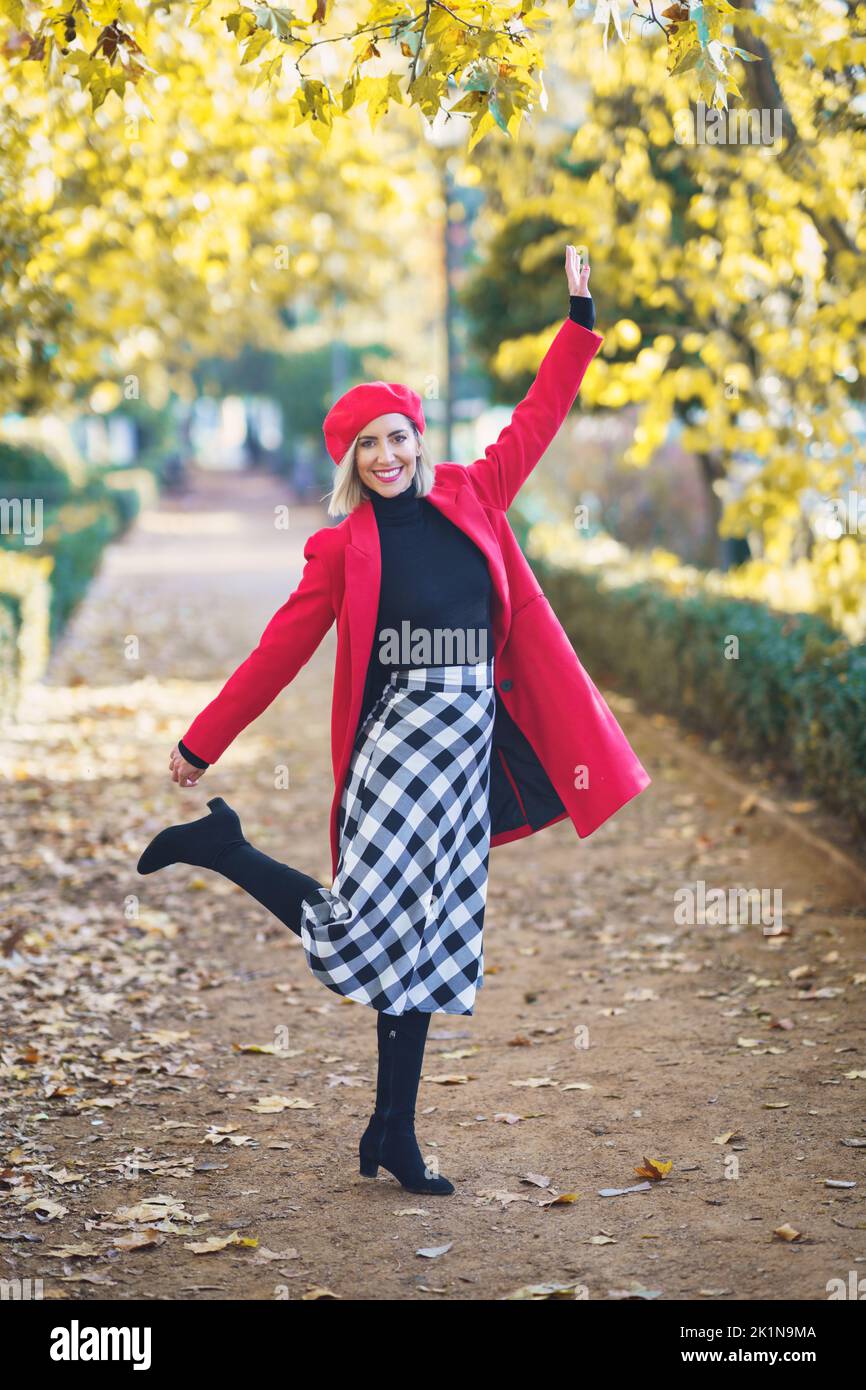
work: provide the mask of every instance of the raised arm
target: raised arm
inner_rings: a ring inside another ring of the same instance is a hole
[[[603,342],[603,336],[578,323],[576,314],[562,324],[541,362],[533,384],[494,443],[487,447],[484,456],[468,466],[468,475],[480,498],[486,505],[507,510],[519,490],[558,432],[576,397],[588,366]],[[589,264],[579,267],[576,250],[570,246],[567,250],[566,265],[573,306],[575,295],[588,298]]]
[[[228,679],[220,692],[194,720],[178,745],[185,757],[191,751],[201,764],[215,762],[243,729],[261,714],[311,657],[335,619],[328,565],[323,553],[329,531],[326,527],[309,538],[304,547],[305,567],[297,587],[268,623],[257,646]]]

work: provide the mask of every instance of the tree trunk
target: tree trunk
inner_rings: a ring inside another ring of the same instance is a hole
[[[744,74],[743,86],[745,103],[748,107],[768,110],[779,109],[782,117],[782,129],[786,142],[786,150],[779,163],[792,176],[801,164],[815,172],[816,168],[809,146],[802,138],[781,91],[773,64],[773,55],[763,40],[736,25],[734,31],[737,45],[757,55],[761,62],[743,62]],[[818,207],[804,208],[833,255],[846,250],[858,255],[858,249],[850,239],[842,224],[834,216],[824,216]],[[755,0],[742,0],[739,9],[755,11]]]
[[[702,452],[697,455],[698,462],[704,486],[709,520],[708,534],[701,548],[704,564],[710,568],[723,568],[723,552],[722,539],[719,534],[719,525],[723,509],[722,501],[711,485],[717,480],[725,476],[725,470],[719,454],[715,452]]]

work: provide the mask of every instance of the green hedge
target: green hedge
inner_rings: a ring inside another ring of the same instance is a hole
[[[660,584],[641,582],[611,588],[595,571],[562,568],[534,559],[531,565],[580,657],[598,684],[608,683],[636,697],[643,707],[675,715],[684,725],[715,737],[735,756],[763,760],[800,783],[866,835],[866,645],[854,647],[823,621],[810,615],[773,612],[756,603],[713,595],[674,597]],[[726,640],[732,634],[739,639],[738,659],[725,658]]]
[[[50,575],[53,563],[50,557],[37,557],[0,547],[0,717],[13,717],[23,685],[42,676],[47,666],[50,649],[49,633],[51,588]]]
[[[20,610],[20,602],[11,596],[0,592],[0,713],[4,718],[11,714],[19,695],[19,677],[20,665],[18,655],[18,642],[21,623]]]
[[[92,577],[99,567],[103,550],[119,531],[120,525],[117,510],[109,498],[85,503],[71,503],[59,508],[44,507],[41,544],[27,545],[21,535],[2,536],[3,547],[28,556],[50,556],[54,562],[51,573],[50,638],[52,645],[62,630],[72,612],[84,595]]]
[[[109,469],[88,473],[83,467],[71,469],[61,456],[24,441],[0,439],[0,498],[5,499],[4,527],[0,529],[0,712],[5,718],[15,710],[23,682],[41,677],[51,649],[100,565],[104,547],[127,529],[143,507],[158,500],[158,483],[147,469]],[[32,504],[38,502],[41,509],[40,544],[28,544],[22,530],[25,522],[32,526],[40,518]],[[20,519],[15,513],[18,499],[23,505]],[[30,499],[31,509],[25,512],[25,499]]]
[[[150,470],[137,466],[107,470],[101,475],[100,482],[104,489],[104,496],[111,501],[117,510],[122,530],[126,531],[144,507],[157,505],[159,498],[159,483]]]
[[[43,505],[59,505],[69,500],[77,489],[75,483],[66,470],[45,451],[27,443],[12,443],[0,437],[0,498],[38,497],[43,499]]]

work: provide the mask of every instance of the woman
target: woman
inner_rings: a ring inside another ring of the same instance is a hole
[[[243,887],[301,938],[310,969],[329,989],[376,1009],[379,1059],[375,1108],[359,1146],[360,1172],[374,1177],[380,1164],[413,1193],[447,1194],[455,1187],[425,1166],[413,1131],[416,1099],[431,1012],[471,1014],[484,975],[482,938],[490,847],[523,837],[569,816],[579,835],[588,835],[651,780],[572,649],[504,517],[513,497],[556,434],[603,339],[596,333],[586,265],[570,244],[565,252],[571,309],[543,360],[533,386],[497,440],[473,465],[431,464],[424,444],[425,414],[418,394],[397,383],[373,382],[351,388],[329,411],[322,430],[339,475],[327,510],[346,519],[309,537],[301,583],[265,629],[258,646],[192,724],[169,756],[172,781],[190,787],[293,678],[337,618],[338,636],[332,715],[332,756],[335,778],[330,825],[333,878],[330,888],[259,851],[245,839],[237,813],[220,797],[211,798],[207,817],[160,831],[138,860],[143,875],[177,862],[211,868]]]

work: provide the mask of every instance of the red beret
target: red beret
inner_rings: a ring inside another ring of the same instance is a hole
[[[339,465],[355,437],[374,419],[381,415],[396,412],[404,414],[413,420],[422,435],[425,429],[425,420],[421,398],[416,392],[401,384],[381,381],[359,384],[345,393],[328,411],[323,424],[323,431],[328,451],[335,464]]]

